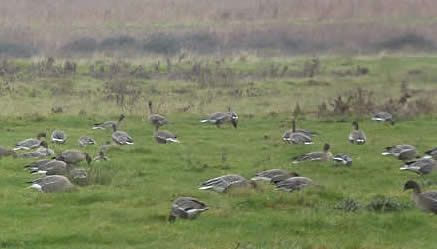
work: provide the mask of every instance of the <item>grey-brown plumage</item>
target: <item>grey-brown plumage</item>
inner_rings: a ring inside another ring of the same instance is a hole
[[[112,128],[113,125],[116,125],[118,129],[119,128],[121,123],[124,119],[126,116],[123,114],[121,114],[118,121],[108,121],[100,123],[95,123],[92,129],[104,129],[108,127]]]
[[[63,144],[67,141],[68,137],[66,133],[64,131],[60,130],[54,130],[51,136],[51,141],[54,143],[59,144]]]
[[[421,192],[420,186],[414,181],[410,181],[405,182],[407,183],[404,186],[404,191],[408,190],[409,189],[413,189],[413,191],[411,195],[411,199],[415,202],[416,206],[424,211],[429,212],[433,212],[431,213],[437,214],[437,191],[431,191]]]
[[[107,141],[106,143],[101,146],[100,146],[98,151],[100,152],[104,152],[105,151],[111,147],[112,147],[112,145],[110,141]]]
[[[348,139],[352,144],[356,144],[360,145],[365,144],[366,140],[367,140],[365,134],[362,130],[359,130],[359,126],[357,121],[355,121],[352,123],[354,126],[354,130],[350,132]]]
[[[149,109],[149,114],[148,119],[153,126],[157,128],[158,128],[164,125],[169,124],[170,124],[170,121],[168,119],[161,115],[153,113],[152,102],[153,101],[149,101],[148,103]]]
[[[12,156],[16,156],[16,154],[13,150],[7,149],[3,147],[0,146],[0,158],[12,155]]]
[[[194,219],[198,217],[201,213],[209,209],[207,205],[204,203],[192,197],[181,197],[175,200],[174,200],[172,204],[172,208],[168,219],[169,222],[173,222],[176,218],[190,219]]]
[[[50,156],[54,154],[54,151],[48,148],[48,146],[47,142],[43,141],[44,142],[41,142],[40,146],[36,151],[36,152],[41,154],[43,156]]]
[[[293,177],[299,176],[299,174],[295,172],[288,172],[284,170],[280,169],[269,169],[271,170],[267,170],[256,173],[255,177],[251,178],[251,180],[255,180],[253,181],[260,180],[272,182],[272,179],[276,179],[277,180],[281,179],[284,180],[288,178]]]
[[[79,146],[84,147],[88,145],[94,145],[95,143],[94,139],[88,136],[81,136],[78,141],[79,145]]]
[[[425,153],[424,158],[430,158],[437,159],[437,148],[435,148],[430,150],[429,150],[424,153],[424,155]]]
[[[44,159],[36,161],[35,161],[29,164],[24,166],[25,169],[32,170],[38,169],[39,167],[51,161],[51,159]]]
[[[177,136],[170,132],[165,130],[158,130],[158,129],[155,125],[154,132],[154,137],[157,142],[162,144],[169,143],[180,143],[180,142],[177,138]]]
[[[23,149],[28,150],[32,149],[37,148],[39,147],[42,141],[41,140],[42,137],[46,137],[46,133],[39,133],[37,136],[37,138],[32,138],[26,139],[17,143],[16,144],[14,149],[13,150],[15,151]]]
[[[34,168],[28,168],[31,169],[31,174],[36,174],[55,175],[62,175],[66,176],[69,172],[71,168],[66,162],[57,160],[52,160],[44,164]]]
[[[340,164],[349,166],[352,165],[352,157],[349,155],[341,153],[338,153],[333,156],[333,159],[336,164]]]
[[[238,115],[234,112],[229,111],[227,112],[217,112],[210,115],[204,119],[199,122],[205,123],[206,122],[214,124],[218,127],[219,129],[222,124],[229,122],[235,127],[233,128],[237,128],[238,122]]]
[[[290,192],[297,191],[295,190],[300,190],[309,185],[312,185],[313,183],[312,179],[305,177],[292,177],[285,180],[281,181],[275,183],[276,189],[279,190]]]
[[[395,124],[394,120],[393,119],[392,114],[391,114],[387,112],[379,112],[372,116],[371,120],[382,122],[388,122],[393,125]]]
[[[86,160],[88,164],[90,164],[92,159],[91,158],[88,153],[73,149],[71,150],[67,150],[63,152],[55,158],[58,160],[66,162],[68,164],[76,164],[84,160]]]
[[[93,160],[97,162],[104,161],[108,161],[109,159],[106,155],[105,157],[104,151],[100,151],[98,155],[94,157],[94,159]]]
[[[427,159],[423,158],[415,161],[407,162],[404,166],[399,169],[402,170],[406,170],[414,172],[420,175],[424,175],[429,174],[435,170],[437,169],[437,163],[435,160],[431,159]]]
[[[43,140],[40,144],[40,147],[37,151],[25,153],[17,154],[16,155],[17,158],[40,158],[52,155],[53,153],[54,155],[54,151],[48,148],[48,144],[44,141]]]
[[[387,156],[393,156],[399,159],[400,160],[411,160],[419,157],[415,147],[411,145],[405,144],[401,144],[403,145],[398,145],[387,147],[385,149],[383,153],[382,151],[382,155]]]
[[[305,161],[324,161],[331,160],[333,156],[332,157],[332,153],[328,150],[330,149],[330,145],[329,144],[325,144],[323,148],[323,151],[316,152],[312,152],[302,155],[295,157],[293,163],[299,163]]]
[[[62,192],[75,190],[75,187],[70,181],[67,177],[59,175],[53,175],[51,176],[47,176],[27,182],[33,184],[28,188],[31,188],[39,190],[39,191],[48,193],[53,192]]]
[[[297,130],[296,127],[296,123],[294,119],[292,122],[292,129],[285,132],[282,137],[283,141],[289,144],[294,144],[305,145],[312,144],[312,138],[308,135],[306,134],[308,133],[303,131],[305,130]]]
[[[250,181],[243,177],[238,175],[228,174],[230,175],[226,175],[211,179],[201,183],[201,187],[198,189],[205,190],[212,190],[221,193],[226,192],[232,189],[237,188],[253,188],[257,186],[254,182]]]
[[[132,145],[133,143],[133,139],[129,136],[127,132],[122,131],[118,131],[116,125],[112,125],[113,129],[112,140],[116,143],[120,145]]]
[[[88,184],[88,170],[87,170],[83,168],[74,168],[70,170],[68,174],[68,178],[72,181],[72,183],[83,186]]]

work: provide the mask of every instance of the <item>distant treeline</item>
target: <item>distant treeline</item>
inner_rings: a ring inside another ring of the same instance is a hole
[[[296,38],[292,33],[269,31],[264,31],[245,33],[227,40],[217,33],[197,31],[198,32],[172,33],[153,33],[144,37],[135,37],[127,35],[118,35],[99,40],[91,37],[82,37],[69,42],[55,50],[50,51],[50,55],[79,55],[84,56],[104,52],[117,53],[121,55],[155,54],[171,56],[184,51],[199,54],[231,53],[237,51],[247,51],[259,53],[272,52],[291,55],[296,54],[304,54],[343,53],[373,53],[381,51],[415,51],[430,52],[436,48],[435,42],[420,35],[410,32],[377,41],[366,41],[353,47],[349,46],[347,41],[337,40],[316,41],[308,39]],[[0,40],[0,56],[23,57],[29,57],[37,55],[45,55],[45,50],[27,43]]]

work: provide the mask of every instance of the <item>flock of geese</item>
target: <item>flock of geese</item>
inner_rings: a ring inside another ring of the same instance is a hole
[[[48,143],[41,138],[46,137],[46,133],[39,133],[36,138],[31,138],[18,142],[12,150],[0,146],[0,157],[12,155],[17,158],[33,158],[40,159],[25,166],[32,174],[43,174],[43,177],[30,181],[30,188],[36,189],[43,192],[61,192],[75,189],[75,184],[87,184],[88,172],[85,168],[76,167],[80,162],[85,161],[90,165],[93,161],[97,162],[109,160],[104,152],[115,143],[122,146],[134,144],[134,140],[127,132],[119,130],[121,122],[126,118],[123,113],[117,121],[110,121],[94,124],[93,129],[101,129],[112,128],[112,143],[108,141],[100,147],[98,155],[93,158],[86,152],[75,149],[66,150],[55,156],[54,151],[48,148]],[[204,181],[200,185],[199,190],[210,190],[222,193],[238,188],[257,188],[256,181],[267,181],[274,185],[276,189],[289,192],[300,190],[310,185],[317,186],[311,178],[302,176],[295,172],[290,172],[280,169],[270,169],[255,174],[250,180],[235,174],[229,174]],[[403,144],[385,148],[381,155],[396,157],[406,163],[400,169],[414,172],[422,176],[430,173],[437,168],[437,148],[426,152],[424,157],[419,156],[414,146]],[[192,197],[181,197],[173,201],[171,211],[168,219],[170,223],[177,218],[194,219],[201,213],[209,209],[206,204]],[[422,192],[418,183],[413,181],[407,181],[403,190],[412,189],[412,199],[418,207],[426,211],[437,213],[437,191]],[[307,161],[324,161],[333,160],[336,164],[351,165],[353,160],[350,155],[341,153],[333,155],[330,151],[330,144],[324,144],[322,151],[312,152],[295,157],[293,163],[299,163]],[[154,138],[158,144],[179,143],[177,136],[169,131],[159,129],[164,125],[172,123],[165,117],[153,112],[152,103],[149,100],[149,113],[148,120],[154,128]],[[312,137],[318,134],[314,132],[302,129],[296,129],[296,122],[292,120],[292,129],[287,131],[283,134],[282,139],[286,144],[299,145],[313,144]],[[215,112],[199,122],[215,124],[219,128],[226,123],[231,123],[233,127],[237,128],[238,122],[238,115],[230,110],[226,112]],[[354,121],[352,130],[347,138],[352,144],[361,145],[365,144],[367,140],[364,131],[360,130],[358,122]],[[60,130],[55,130],[50,137],[51,142],[55,144],[65,144],[68,139],[67,133]],[[386,112],[380,112],[373,116],[372,120],[390,123],[394,126],[392,115]],[[78,141],[80,147],[97,144],[90,136],[81,136]],[[31,152],[17,153],[22,150]],[[49,157],[52,159],[41,159]]]

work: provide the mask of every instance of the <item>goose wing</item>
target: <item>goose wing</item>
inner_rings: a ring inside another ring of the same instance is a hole
[[[113,141],[117,143],[117,144],[124,145],[129,145],[133,144],[133,140],[126,132],[122,131],[117,131],[113,133],[112,136]]]
[[[310,178],[304,177],[294,177],[286,179],[286,180],[275,183],[277,189],[285,191],[290,192],[301,189],[308,185],[313,184],[313,182]]]
[[[312,138],[302,133],[289,131],[284,134],[283,139],[286,142],[294,144],[312,144]]]
[[[366,137],[363,131],[359,130],[353,130],[349,135],[349,137],[348,138],[351,143],[356,144],[364,144],[366,141]]]
[[[51,141],[55,143],[61,144],[65,143],[68,137],[67,136],[64,131],[56,130],[52,133],[51,137]]]
[[[36,148],[41,145],[41,140],[33,138],[29,138],[31,139],[26,139],[17,143],[15,146],[14,151],[22,149],[28,150],[31,149]]]
[[[273,177],[274,178],[280,176],[286,176],[290,174],[286,171],[281,169],[269,169],[271,170],[267,170],[260,172],[256,173],[255,177],[254,177],[250,180],[260,180],[271,181]]]

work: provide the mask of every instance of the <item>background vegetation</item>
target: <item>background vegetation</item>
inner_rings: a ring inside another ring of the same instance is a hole
[[[56,1],[44,0],[36,1],[18,0],[5,0],[0,3],[0,54],[25,57],[33,55],[59,55],[70,56],[78,53],[82,55],[103,54],[110,56],[135,56],[147,54],[174,54],[182,49],[202,54],[231,54],[242,50],[256,53],[260,55],[285,54],[354,54],[409,51],[414,52],[427,52],[435,50],[436,37],[436,2],[431,0],[412,1],[408,0],[370,0],[366,1],[352,0],[274,0],[244,0],[234,1],[226,0],[218,2],[213,0],[198,1],[188,0],[131,0],[128,4],[120,0],[97,0],[92,2],[81,0],[72,2],[64,0]]]

